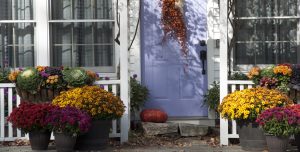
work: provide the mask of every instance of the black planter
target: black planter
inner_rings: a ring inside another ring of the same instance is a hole
[[[262,151],[266,149],[267,149],[267,145],[265,136],[263,130],[259,128],[258,124],[256,123],[251,123],[237,122],[238,126],[237,127],[239,135],[240,145],[241,146],[243,150],[250,151]]]
[[[295,141],[299,152],[300,152],[300,133],[294,135],[295,137]]]
[[[74,147],[76,142],[76,138],[78,138],[76,136],[72,136],[68,134],[63,133],[59,133],[55,132],[54,134],[55,138],[56,150],[59,152],[70,152],[74,151]]]
[[[48,149],[48,145],[50,140],[51,132],[49,131],[33,131],[29,132],[29,138],[32,150],[46,150]]]
[[[289,140],[289,137],[280,137],[272,135],[266,135],[266,139],[269,152],[285,152],[287,149],[288,144]]]
[[[107,147],[108,143],[109,135],[112,121],[110,120],[93,120],[91,126],[90,130],[85,134],[80,135],[78,136],[76,141],[75,148],[77,150],[99,150],[104,149]]]

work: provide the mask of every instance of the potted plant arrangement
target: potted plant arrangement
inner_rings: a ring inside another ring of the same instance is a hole
[[[274,152],[279,152],[286,151],[287,149],[288,142],[291,135],[296,134],[300,132],[299,120],[300,120],[299,114],[295,113],[295,112],[292,107],[275,107],[266,110],[260,114],[256,121],[263,129],[266,135],[266,139],[269,151]]]
[[[240,91],[236,91],[226,96],[223,100],[218,109],[222,117],[229,120],[236,120],[238,125],[238,131],[240,138],[240,144],[244,150],[264,150],[266,144],[265,137],[262,130],[258,128],[258,124],[255,121],[258,115],[263,111],[270,108],[275,107],[279,107],[292,104],[292,100],[289,99],[287,95],[279,91],[265,88],[261,87],[246,89]],[[252,142],[255,140],[257,142]]]
[[[26,133],[29,133],[29,138],[32,150],[45,150],[48,148],[48,144],[50,139],[51,132],[51,128],[46,121],[46,117],[49,112],[53,107],[51,104],[46,103],[40,104],[36,104],[24,102],[23,102],[18,106],[20,107],[14,108],[14,109],[7,119],[8,121],[12,123],[13,126],[20,129]]]
[[[119,97],[113,95],[113,94],[106,91],[98,86],[83,86],[85,87],[71,89],[63,92],[53,100],[52,104],[61,107],[67,107],[65,106],[75,107],[86,112],[91,116],[92,120],[91,127],[89,131],[85,134],[79,135],[76,142],[75,149],[80,150],[97,150],[105,148],[107,144],[109,137],[109,133],[111,125],[111,120],[119,118],[124,114],[125,108],[123,103]]]
[[[89,115],[87,113],[80,110],[76,108],[67,106],[68,107],[63,108],[57,107],[57,106],[52,109],[49,112],[45,120],[53,129],[54,134],[55,138],[55,142],[57,151],[70,152],[74,151],[74,147],[76,142],[76,139],[79,134],[84,133],[88,131],[91,123],[91,119]]]
[[[251,69],[248,74],[248,78],[252,80],[255,84],[255,85],[268,88],[271,89],[276,89],[285,93],[287,93],[290,89],[289,87],[290,79],[292,75],[292,69],[290,64],[280,64],[276,66],[270,66],[262,69],[256,66],[252,68]]]
[[[16,89],[18,94],[22,100],[33,102],[47,102],[52,101],[54,97],[58,95],[61,91],[69,89],[75,87],[81,87],[85,85],[91,85],[94,81],[98,79],[98,77],[95,72],[89,71],[79,68],[50,67],[44,66],[38,66],[34,68],[28,68],[12,71],[8,77],[11,82],[16,83]]]

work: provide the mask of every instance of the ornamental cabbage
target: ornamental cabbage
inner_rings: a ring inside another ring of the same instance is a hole
[[[63,80],[67,82],[69,88],[80,87],[84,86],[84,84],[85,86],[87,82],[89,78],[89,77],[86,72],[86,71],[80,68],[68,68],[70,69],[66,69],[62,71],[63,75]]]
[[[16,83],[17,87],[21,89],[21,90],[25,90],[31,93],[32,94],[36,94],[40,89],[40,88],[42,81],[42,77],[40,76],[38,71],[34,68],[26,68],[25,70],[20,73],[17,77],[17,81]]]

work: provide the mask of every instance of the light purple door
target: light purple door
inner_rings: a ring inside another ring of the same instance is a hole
[[[200,46],[199,41],[207,39],[207,15],[206,10],[207,4],[206,0],[185,0],[185,4],[184,8],[185,12],[185,20],[188,31],[187,35],[188,39],[189,56],[184,58],[181,54],[178,42],[170,39],[162,43],[163,33],[161,26],[161,0],[142,0],[141,18],[142,46],[142,77],[143,83],[150,89],[150,98],[145,105],[146,108],[155,108],[162,109],[167,112],[170,117],[181,117],[208,116],[207,107],[203,102],[203,98],[207,85],[207,75],[202,75],[202,64],[199,55],[201,50],[206,50],[206,46]],[[186,62],[189,65],[185,66]]]

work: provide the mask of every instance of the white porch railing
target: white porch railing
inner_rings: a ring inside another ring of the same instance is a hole
[[[227,144],[230,138],[239,138],[239,136],[237,132],[237,128],[236,121],[230,121],[220,118],[221,120],[221,126],[227,126],[226,131],[220,131],[222,140],[227,140]],[[232,80],[231,80],[229,80],[227,81],[228,87],[228,94],[233,92],[237,90],[241,90],[249,88],[252,88],[254,85],[255,84],[251,81]]]
[[[13,141],[16,139],[28,138],[28,136],[20,131],[21,130],[12,127],[12,124],[6,121],[7,116],[12,112],[13,108],[17,107],[20,103],[21,102],[20,98],[15,92],[15,85],[12,83],[0,83],[0,141]],[[95,82],[95,84],[100,86],[106,90],[113,93],[114,94],[119,96],[120,94],[120,80],[106,80],[104,81],[99,81]],[[112,126],[111,130],[110,137],[122,137],[122,133],[126,132],[125,131],[121,132],[121,126],[125,124],[121,124],[123,123],[127,123],[124,125],[128,125],[127,122],[123,122],[119,120],[113,120],[112,122]],[[128,107],[128,104],[124,106]],[[127,135],[127,133],[124,134]]]

